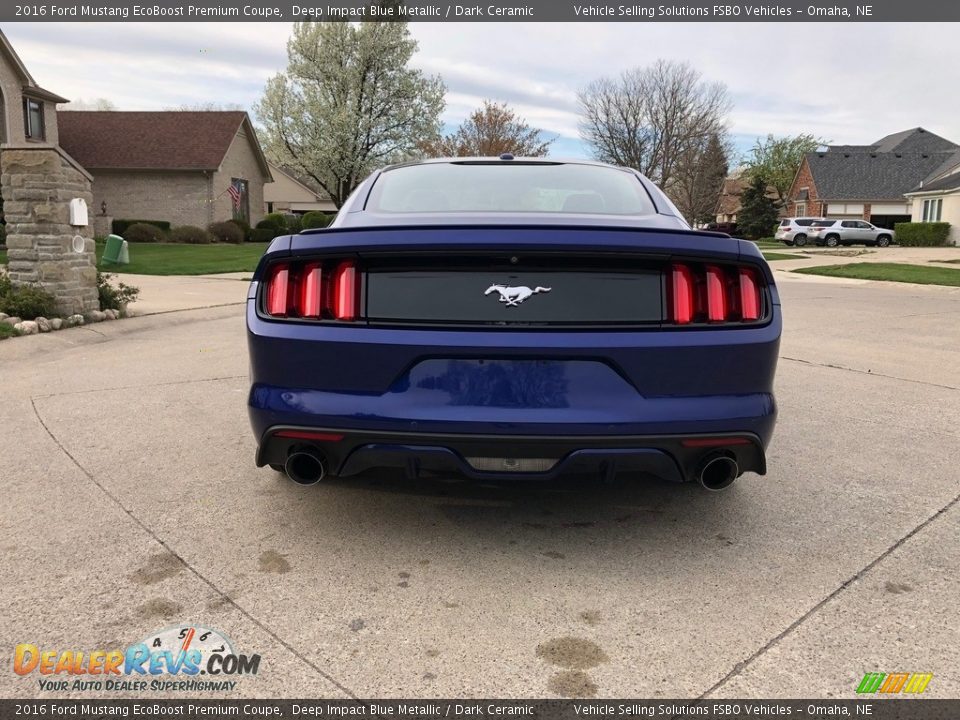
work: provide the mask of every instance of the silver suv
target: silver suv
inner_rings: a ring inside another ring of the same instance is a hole
[[[807,236],[819,246],[836,247],[840,245],[864,244],[868,246],[874,246],[887,247],[893,242],[895,235],[894,231],[877,227],[868,222],[861,220],[835,220],[815,223],[808,231]]]
[[[775,234],[775,239],[784,243],[789,246],[803,246],[807,244],[808,237],[810,236],[809,230],[812,225],[817,222],[824,222],[826,218],[802,217],[796,218],[785,218],[781,220]]]

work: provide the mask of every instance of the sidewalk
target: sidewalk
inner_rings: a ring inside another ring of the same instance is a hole
[[[860,246],[833,249],[813,247],[796,248],[784,245],[782,249],[763,248],[765,252],[781,252],[793,255],[804,255],[803,259],[773,261],[770,266],[775,270],[788,271],[800,268],[829,265],[868,262],[877,262],[911,264],[960,269],[960,263],[944,263],[945,260],[960,260],[960,247],[937,247],[933,248],[911,247],[868,248]]]
[[[130,306],[131,314],[138,316],[167,312],[244,303],[252,272],[214,275],[188,276],[166,276],[123,274],[116,275],[113,282],[120,282],[140,288],[140,295],[137,301]]]

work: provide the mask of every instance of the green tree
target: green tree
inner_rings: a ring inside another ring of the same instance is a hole
[[[721,190],[728,171],[728,142],[718,131],[694,144],[681,156],[677,164],[674,181],[666,191],[686,219],[693,225],[699,225],[714,220]]]
[[[408,65],[418,47],[405,22],[297,22],[287,46],[288,68],[269,80],[255,111],[268,157],[278,164],[313,179],[339,208],[360,182],[375,168],[415,155],[422,140],[439,136],[445,89],[440,77],[428,76]]]
[[[762,140],[758,139],[745,161],[746,170],[750,177],[761,176],[769,187],[775,190],[780,207],[786,206],[792,183],[806,153],[812,152],[822,145],[826,145],[827,141],[809,134],[804,134],[777,138],[771,134]]]
[[[737,214],[738,233],[748,239],[755,240],[772,235],[779,216],[776,203],[769,195],[768,185],[760,175],[754,175],[741,195],[741,207]]]
[[[460,126],[455,133],[421,143],[421,149],[427,157],[499,156],[504,153],[511,153],[519,157],[541,157],[546,155],[554,139],[542,140],[540,130],[532,127],[506,104],[484,100],[483,105],[472,113]]]

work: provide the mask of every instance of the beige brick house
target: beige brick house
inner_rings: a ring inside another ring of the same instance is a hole
[[[93,175],[93,211],[101,233],[107,218],[169,221],[172,226],[187,225],[205,226],[211,222],[239,218],[254,224],[263,217],[265,183],[272,182],[273,178],[247,113],[240,111],[156,112],[67,111],[58,113],[60,144]]]

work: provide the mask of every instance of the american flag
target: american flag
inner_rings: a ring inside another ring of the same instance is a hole
[[[241,207],[242,197],[242,191],[238,183],[234,182],[228,187],[228,192],[232,200],[233,206],[236,211],[239,211]]]

